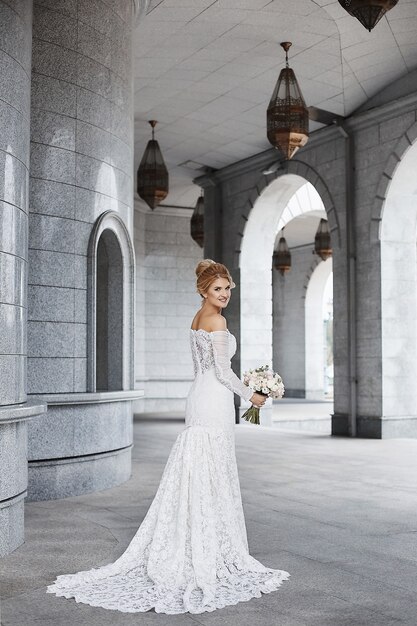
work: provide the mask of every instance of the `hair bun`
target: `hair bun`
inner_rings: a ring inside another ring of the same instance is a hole
[[[214,260],[210,259],[204,259],[198,263],[195,269],[195,272],[198,278],[208,267],[209,267],[214,264],[215,266],[216,262]]]
[[[198,263],[195,270],[197,277],[196,283],[197,291],[202,297],[207,291],[212,283],[219,278],[229,281],[231,288],[235,287],[235,283],[233,281],[229,271],[225,265],[221,263],[213,261],[212,259],[204,259]]]

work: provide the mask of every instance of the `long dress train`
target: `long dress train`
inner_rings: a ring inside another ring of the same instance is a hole
[[[189,329],[195,376],[187,398],[185,426],[173,444],[155,496],[140,526],[124,553],[113,563],[86,571],[58,576],[53,584],[46,587],[48,592],[94,606],[126,612],[143,612],[154,608],[156,612],[169,614],[200,613],[235,604],[276,590],[289,576],[288,572],[266,567],[249,554],[246,530],[235,453],[234,429],[235,425],[234,392],[249,401],[253,393],[231,370],[230,360],[236,350],[236,339],[228,330],[211,332]]]

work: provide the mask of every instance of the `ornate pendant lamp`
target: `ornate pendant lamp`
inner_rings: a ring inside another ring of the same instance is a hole
[[[287,244],[286,240],[283,235],[283,230],[282,235],[279,240],[278,248],[274,252],[273,258],[273,262],[274,268],[278,270],[283,275],[291,269],[291,254]]]
[[[152,210],[164,200],[168,194],[169,184],[169,178],[167,169],[158,143],[154,137],[154,129],[157,123],[154,119],[148,122],[152,128],[152,138],[148,143],[139,166],[137,173],[137,191],[139,195],[148,205]]]
[[[204,245],[204,198],[202,192],[197,201],[193,214],[191,218],[190,228],[191,232],[191,236],[202,249]]]
[[[292,42],[282,42],[281,44],[286,54],[286,67],[281,71],[267,110],[267,136],[270,143],[281,151],[286,159],[291,159],[299,148],[307,144],[309,133],[309,115],[299,86],[293,70],[289,67],[288,52]]]
[[[385,14],[397,4],[398,0],[339,0],[339,4],[351,15],[357,18],[366,29],[370,32]]]
[[[315,238],[314,252],[324,261],[332,256],[332,251],[330,233],[327,220],[321,219],[316,233]]]

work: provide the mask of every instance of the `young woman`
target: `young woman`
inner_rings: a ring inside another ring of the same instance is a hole
[[[234,392],[257,406],[263,406],[265,398],[245,385],[231,370],[230,360],[236,350],[236,339],[228,330],[222,312],[229,302],[234,284],[227,267],[208,259],[199,263],[196,269],[198,291],[202,297],[202,306],[193,319],[190,330],[190,338],[195,377],[187,397],[185,427],[176,439],[170,453],[156,494],[143,521],[124,553],[113,563],[99,568],[68,575],[60,575],[46,591],[92,605],[124,612],[143,612],[154,608],[157,613],[175,614],[211,611],[276,590],[290,576],[286,571],[267,568],[249,554],[235,453],[234,431],[235,427]]]

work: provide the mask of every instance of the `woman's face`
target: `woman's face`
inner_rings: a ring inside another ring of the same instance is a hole
[[[217,307],[225,308],[230,300],[231,294],[230,283],[227,279],[219,278],[212,282],[205,295],[207,295],[206,302],[211,305]]]

